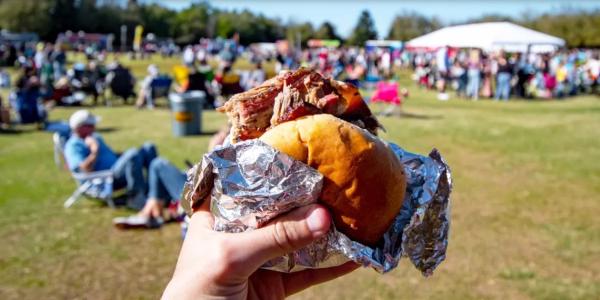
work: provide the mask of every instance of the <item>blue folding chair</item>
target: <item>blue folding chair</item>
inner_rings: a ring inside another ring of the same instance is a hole
[[[169,76],[160,76],[152,80],[150,84],[150,93],[146,97],[146,104],[149,108],[154,107],[155,99],[162,97],[167,97],[170,91],[172,80]]]
[[[64,203],[64,208],[69,208],[83,196],[102,201],[107,203],[109,207],[114,208],[115,204],[113,200],[117,193],[113,188],[114,176],[112,170],[104,170],[95,172],[81,173],[71,172],[72,177],[74,178],[77,184],[77,188],[72,194]],[[65,165],[64,154],[64,146],[69,136],[69,132],[56,132],[53,134],[54,152],[54,160],[58,168]]]

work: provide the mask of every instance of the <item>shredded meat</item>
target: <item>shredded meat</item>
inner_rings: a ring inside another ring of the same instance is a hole
[[[360,126],[376,135],[378,127],[382,128],[360,95],[357,88],[353,85],[327,78],[316,72],[305,68],[301,68],[293,72],[285,72],[248,91],[234,95],[219,111],[227,113],[232,123],[232,142],[260,137],[269,127],[307,115],[323,113],[331,114]]]

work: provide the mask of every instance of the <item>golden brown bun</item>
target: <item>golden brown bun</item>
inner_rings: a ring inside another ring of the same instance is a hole
[[[352,124],[327,114],[318,114],[283,123],[267,131],[260,139],[280,151],[315,168],[324,175],[324,184],[320,200],[331,210],[333,219],[337,229],[352,239],[367,245],[374,245],[388,229],[401,208],[405,194],[406,182],[403,166],[388,146],[376,137]]]

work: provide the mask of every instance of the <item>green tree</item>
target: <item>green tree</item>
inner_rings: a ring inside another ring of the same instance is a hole
[[[373,39],[377,39],[377,33],[374,22],[370,14],[367,10],[361,12],[358,22],[354,28],[354,29],[348,40],[348,44],[354,45],[363,46],[367,40]]]
[[[177,42],[182,44],[196,42],[202,37],[208,37],[209,30],[209,26],[212,22],[211,18],[212,10],[207,3],[195,3],[189,7],[180,11],[175,17],[173,23],[173,27],[170,31],[172,36],[175,37]]]
[[[387,37],[388,39],[406,41],[441,28],[441,22],[435,18],[428,18],[414,12],[409,13],[405,13],[401,15],[397,15],[394,19]]]
[[[320,27],[317,30],[314,35],[315,38],[322,39],[328,39],[341,40],[340,36],[338,35],[334,26],[334,25],[329,22],[325,21],[327,22],[322,23]]]
[[[140,20],[145,28],[144,32],[153,33],[160,37],[169,37],[171,34],[171,29],[175,21],[176,12],[164,7],[157,4],[143,5],[139,9]]]
[[[508,16],[497,14],[486,14],[476,18],[471,19],[463,23],[472,23],[491,22],[514,22],[516,21],[512,18]]]
[[[306,22],[298,24],[292,23],[287,25],[286,32],[286,37],[290,44],[298,47],[299,42],[301,47],[305,47],[308,40],[314,37],[315,33],[311,23]]]
[[[50,6],[49,13],[51,21],[50,28],[50,37],[56,37],[60,33],[68,30],[77,31],[81,28],[80,27],[77,21],[78,9],[77,5],[80,5],[81,5],[80,0],[76,5],[75,0],[54,0],[52,1],[47,1],[50,2]]]
[[[26,0],[5,0],[0,2],[0,26],[4,29],[16,32],[22,32],[26,31],[39,33],[38,34],[41,38],[45,39],[51,35],[52,29],[51,17],[47,14],[50,8],[50,3],[46,1]]]

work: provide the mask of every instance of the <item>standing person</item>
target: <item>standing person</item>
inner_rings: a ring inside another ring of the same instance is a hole
[[[438,100],[442,100],[444,101],[450,99],[446,92],[446,88],[447,82],[449,75],[449,70],[448,47],[442,47],[437,50],[435,59],[437,68],[437,75],[438,79],[436,83],[438,91]]]
[[[517,79],[515,87],[515,93],[518,97],[522,98],[526,98],[526,90],[525,86],[527,81],[529,80],[529,76],[527,62],[527,55],[522,55],[517,52],[516,57],[517,66],[516,64],[516,75]]]
[[[186,66],[191,67],[194,65],[195,55],[192,47],[188,45],[189,46],[186,46],[183,52],[183,61]]]
[[[497,100],[502,99],[505,101],[509,101],[511,85],[510,84],[513,72],[513,67],[506,58],[505,53],[500,53],[498,60],[498,64],[497,83],[495,99]]]
[[[391,73],[392,61],[391,55],[388,49],[385,49],[382,54],[380,60],[380,68],[385,79],[389,79],[391,77]]]
[[[472,100],[477,101],[479,96],[479,91],[481,75],[482,64],[481,62],[480,53],[478,49],[472,49],[469,56],[467,76],[468,76],[468,81],[466,91],[466,96]]]
[[[598,53],[594,53],[590,55],[590,56],[584,67],[587,72],[589,79],[591,83],[591,89],[592,93],[598,93],[597,88],[600,83],[600,56]]]
[[[65,74],[66,55],[62,48],[61,44],[57,43],[54,48],[54,50],[51,55],[52,55],[51,60],[53,63],[54,78],[57,79],[63,77],[61,76]]]
[[[567,93],[568,85],[567,77],[568,75],[568,71],[565,63],[561,60],[555,72],[556,85],[556,89],[553,95],[559,98],[563,98]]]
[[[64,153],[66,162],[69,168],[73,172],[91,172],[105,170],[112,170],[114,177],[114,188],[119,188],[126,187],[130,199],[127,205],[135,209],[140,209],[145,205],[146,197],[145,195],[147,183],[144,177],[144,168],[147,169],[151,163],[157,156],[157,151],[154,145],[149,143],[144,144],[142,147],[129,149],[119,156],[106,144],[101,136],[94,131],[99,118],[86,110],[80,110],[71,115],[69,121],[69,125],[72,131],[71,137],[66,141]]]

